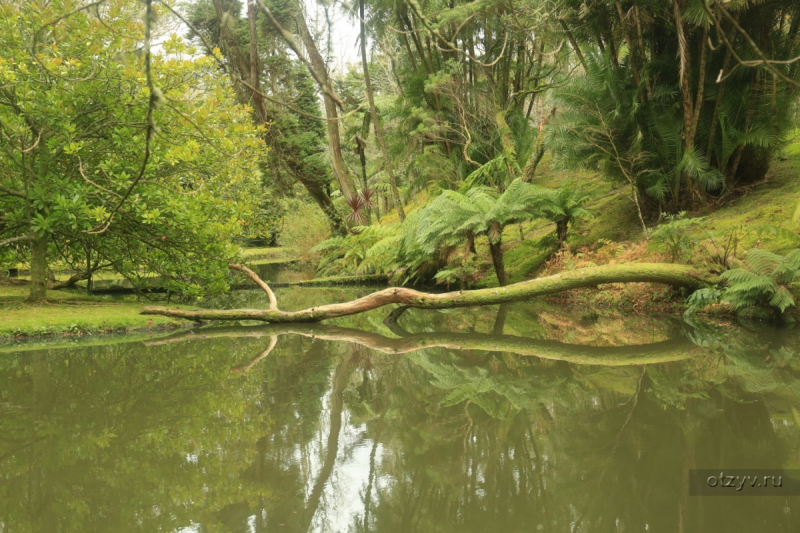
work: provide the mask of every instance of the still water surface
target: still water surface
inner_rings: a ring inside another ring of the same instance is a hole
[[[800,497],[689,497],[689,468],[800,468],[800,332],[754,324],[689,324],[667,317],[583,315],[574,309],[538,303],[445,312],[409,310],[394,329],[380,323],[386,310],[325,325],[207,328],[174,334],[134,335],[0,345],[0,533],[47,532],[612,532],[691,532],[800,531]],[[277,295],[286,309],[350,298],[349,290],[285,289]],[[260,293],[239,292],[229,305],[263,305]]]

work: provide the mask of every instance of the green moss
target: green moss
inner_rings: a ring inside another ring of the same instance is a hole
[[[535,238],[529,238],[518,243],[507,251],[504,258],[507,271],[509,273],[511,283],[521,281],[527,277],[527,275],[539,269],[552,255],[559,248],[555,237],[554,232],[550,232],[541,237]]]
[[[180,327],[185,321],[164,317],[147,317],[139,314],[143,306],[136,302],[111,300],[99,297],[91,297],[77,293],[65,291],[48,291],[49,303],[42,305],[31,305],[24,302],[28,287],[19,285],[9,286],[0,284],[0,339],[60,335],[80,335],[98,333],[152,329],[164,329]]]
[[[709,208],[698,214],[708,216],[701,229],[694,230],[693,234],[703,245],[712,246],[712,239],[719,245],[734,229],[743,236],[738,249],[740,255],[749,248],[756,247],[779,253],[798,247],[797,243],[780,236],[758,231],[764,226],[773,226],[796,233],[800,232],[800,226],[791,219],[800,198],[800,153],[787,160],[779,160],[775,162],[766,182],[730,199],[724,206],[716,210]]]

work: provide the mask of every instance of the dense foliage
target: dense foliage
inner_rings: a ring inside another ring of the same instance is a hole
[[[144,30],[141,4],[109,1],[97,13],[88,10],[64,17],[72,3],[50,2],[35,10],[36,4],[4,4],[0,16],[3,55],[0,59],[0,128],[3,134],[0,164],[0,237],[17,246],[15,259],[30,259],[33,279],[32,298],[41,299],[48,265],[56,261],[78,273],[75,279],[88,278],[98,269],[112,269],[138,286],[143,276],[160,275],[166,288],[195,295],[225,289],[227,263],[237,255],[232,240],[263,231],[262,222],[249,219],[259,195],[257,132],[242,109],[233,103],[230,90],[215,76],[212,59],[192,59],[193,51],[177,36],[162,42],[160,52],[144,59],[136,51]]]
[[[180,4],[166,0],[104,0],[88,3],[62,0],[3,5],[0,107],[0,259],[7,265],[30,263],[33,300],[43,299],[48,269],[73,272],[67,286],[100,270],[113,270],[142,287],[144,277],[159,276],[167,289],[193,295],[226,288],[225,265],[237,255],[235,245],[250,240],[288,245],[306,257],[321,257],[321,274],[386,272],[399,282],[473,283],[493,270],[499,284],[506,283],[510,233],[518,225],[520,243],[533,233],[537,258],[522,275],[543,264],[556,249],[594,233],[580,222],[594,213],[598,181],[583,183],[588,168],[633,202],[643,237],[666,217],[724,202],[733,191],[758,186],[794,130],[800,71],[800,7],[790,0],[768,2],[700,0],[610,2],[606,0],[435,2],[362,0],[355,4],[319,4],[318,9],[297,0],[194,0]],[[673,261],[690,260],[690,242],[679,242],[685,229],[703,223],[699,219],[662,226],[652,236]],[[333,47],[334,15],[347,17],[360,60],[342,66]],[[552,188],[541,187],[542,164],[575,172]],[[305,208],[313,205],[328,224],[323,231]],[[605,220],[614,218],[622,204],[605,204]]]

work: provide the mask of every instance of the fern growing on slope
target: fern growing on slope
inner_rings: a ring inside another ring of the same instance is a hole
[[[746,268],[731,269],[723,273],[721,277],[730,285],[722,291],[715,289],[705,289],[695,292],[687,302],[690,306],[686,313],[689,314],[704,306],[717,302],[728,303],[733,311],[748,307],[767,306],[782,315],[788,308],[795,306],[795,301],[787,285],[800,280],[800,249],[793,250],[784,256],[759,249],[752,249],[748,251],[745,263]]]
[[[789,307],[794,306],[795,302],[786,285],[800,280],[800,249],[796,249],[784,256],[758,249],[750,249],[747,254],[746,265],[749,269],[733,269],[723,273],[722,278],[731,284],[725,293],[721,301],[729,303],[733,309],[761,305],[767,305],[778,310],[782,313]]]

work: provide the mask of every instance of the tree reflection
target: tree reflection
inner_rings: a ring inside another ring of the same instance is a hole
[[[271,326],[252,329],[213,329],[140,343],[32,352],[0,358],[0,531],[221,531],[384,531],[740,531],[768,527],[782,531],[797,530],[796,503],[782,498],[689,498],[686,476],[690,468],[792,467],[800,462],[800,390],[797,333],[785,330],[731,329],[694,324],[672,340],[624,347],[591,347],[502,334],[513,317],[500,312],[486,334],[397,331],[403,336],[331,326]]]

